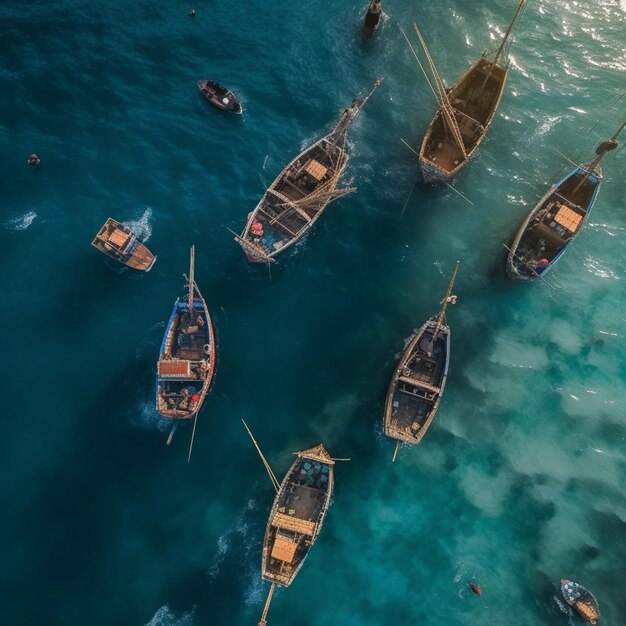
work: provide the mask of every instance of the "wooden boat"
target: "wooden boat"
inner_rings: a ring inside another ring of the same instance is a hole
[[[280,485],[247,425],[243,422],[262,460],[276,490],[276,494],[264,535],[262,558],[262,578],[272,583],[259,625],[264,626],[275,586],[287,587],[292,583],[320,532],[332,498],[334,483],[334,465],[336,461],[350,459],[333,459],[322,444],[295,453],[296,458]]]
[[[484,53],[461,77],[453,87],[447,89],[437,71],[419,29],[415,28],[432,73],[434,86],[426,75],[429,85],[438,101],[439,107],[423,138],[419,154],[419,161],[424,183],[447,182],[470,160],[488,131],[502,96],[507,77],[509,61],[500,65],[499,63],[514,26],[525,4],[525,0],[520,0],[514,18],[509,26],[499,47],[494,56]]]
[[[287,587],[293,582],[311,548],[318,536],[331,500],[333,489],[333,471],[334,461],[321,443],[312,448],[296,453],[296,459],[283,480],[274,501],[264,536],[262,562],[262,575],[265,580]]]
[[[617,147],[617,138],[626,125],[625,121],[612,137],[598,146],[595,158],[588,163],[578,166],[550,188],[520,225],[508,250],[506,265],[507,276],[512,279],[526,280],[542,276],[552,268],[575,239],[591,212],[602,181],[602,175],[599,164],[605,154]]]
[[[395,460],[401,442],[416,444],[420,442],[435,417],[445,387],[448,371],[450,348],[450,329],[446,322],[445,313],[447,305],[456,303],[456,296],[451,295],[459,264],[457,262],[445,297],[438,315],[431,318],[412,336],[395,370],[389,385],[385,404],[384,431],[387,436],[397,440],[393,460]]]
[[[362,31],[364,40],[369,40],[377,31],[380,25],[382,14],[382,0],[371,0],[365,17]]]
[[[311,229],[331,201],[356,190],[352,188],[337,188],[338,184],[347,164],[346,137],[349,126],[383,79],[376,81],[368,96],[362,99],[354,100],[350,107],[344,110],[332,131],[305,149],[288,164],[270,186],[255,209],[250,213],[244,231],[234,238],[242,247],[250,262],[267,263],[294,244]]]
[[[93,246],[108,256],[134,269],[148,272],[152,267],[156,258],[128,227],[109,217],[92,242]]]
[[[207,80],[202,80],[198,82],[198,87],[200,91],[206,98],[211,103],[218,108],[231,113],[238,114],[242,114],[243,108],[240,99],[230,90],[216,82]]]
[[[599,606],[595,597],[585,588],[581,585],[566,579],[561,579],[561,592],[566,602],[575,609],[582,618],[587,622],[593,624],[598,624],[600,617]]]
[[[195,251],[193,245],[190,254],[190,269],[186,299],[177,299],[165,331],[160,350],[157,370],[156,391],[156,407],[160,416],[176,421],[168,439],[169,444],[179,420],[195,420],[207,395],[215,369],[215,341],[213,324],[205,301],[196,284],[194,275]]]

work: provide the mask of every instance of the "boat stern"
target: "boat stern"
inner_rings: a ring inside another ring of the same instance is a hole
[[[422,176],[422,180],[424,184],[432,184],[449,183],[450,177],[445,172],[433,164],[433,163],[421,158],[419,162]]]

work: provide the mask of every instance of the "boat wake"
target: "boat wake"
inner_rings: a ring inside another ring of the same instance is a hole
[[[4,227],[8,230],[15,231],[23,231],[29,228],[37,216],[37,213],[33,211],[30,211],[25,214],[21,216],[12,219],[4,223]]]
[[[217,545],[217,551],[213,557],[206,572],[213,581],[220,572],[221,567],[229,551],[234,544],[236,539],[240,539],[245,547],[245,560],[248,560],[248,554],[252,548],[251,543],[246,539],[250,526],[246,523],[245,519],[249,511],[253,510],[256,502],[252,499],[247,502],[245,507],[236,520],[233,526],[218,538]]]
[[[157,411],[154,402],[148,402],[146,401],[141,403],[131,420],[132,425],[142,430],[152,430],[156,429],[162,432],[169,432],[172,426],[171,420],[165,419],[160,416]]]
[[[150,238],[152,234],[152,227],[151,223],[152,219],[152,210],[149,206],[138,220],[131,220],[122,222],[132,230],[142,242],[147,242]]]
[[[194,609],[181,615],[177,615],[171,611],[167,604],[160,608],[149,622],[143,626],[192,626],[193,620]]]

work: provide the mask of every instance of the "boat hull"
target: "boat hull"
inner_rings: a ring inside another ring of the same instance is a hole
[[[153,266],[157,257],[146,247],[128,227],[109,217],[92,242],[92,246],[107,256],[133,269],[140,271],[148,272]]]
[[[248,260],[253,263],[268,263],[287,250],[311,231],[332,200],[343,193],[332,194],[336,185],[345,170],[348,158],[343,146],[343,140],[333,147],[333,168],[329,166],[326,174],[329,178],[329,192],[313,207],[283,209],[283,214],[289,212],[289,223],[284,223],[284,218],[272,217],[268,207],[276,204],[277,192],[283,197],[283,187],[290,171],[300,164],[310,161],[318,162],[321,148],[324,143],[329,144],[329,136],[325,136],[299,154],[286,166],[263,196],[259,203],[250,214],[242,235],[234,238],[242,248]],[[254,224],[261,224],[263,229],[263,237],[257,241],[253,235]],[[309,195],[315,194],[316,188]]]
[[[411,444],[418,444],[425,435],[436,414],[445,388],[448,372],[450,349],[450,328],[446,325],[441,325],[437,341],[432,345],[432,337],[436,324],[436,318],[431,318],[413,335],[395,369],[388,388],[385,405],[384,432],[388,437]]]
[[[572,581],[565,579],[561,579],[560,584],[560,589],[563,597],[568,604],[587,622],[596,625],[600,619],[599,605],[594,595],[581,585]]]
[[[334,462],[321,444],[319,446],[300,452],[282,482],[273,504],[264,536],[262,559],[262,575],[264,579],[281,586],[286,587],[292,583],[318,536],[330,504],[334,486]]]
[[[445,116],[442,106],[438,109],[426,132],[420,149],[419,162],[423,182],[427,184],[448,183],[470,160],[486,136],[500,103],[505,88],[508,70],[495,65],[485,57],[481,57],[466,71],[448,92],[447,97],[455,112],[455,117],[459,127],[465,151],[464,156],[457,142],[448,137],[445,128]],[[486,86],[482,88],[482,83],[487,77],[491,73]]]
[[[588,183],[576,197],[582,203],[570,202],[569,197],[586,172],[584,168],[577,167],[554,185],[548,191],[533,208],[519,226],[508,249],[506,257],[506,276],[512,280],[530,280],[541,277],[552,269],[577,237],[592,211],[602,180],[601,172],[598,167],[587,179]],[[576,224],[576,230],[572,232],[557,221],[562,208],[567,209]]]
[[[203,96],[212,104],[217,108],[226,112],[234,114],[243,114],[243,107],[240,98],[232,91],[213,81],[203,80],[198,82],[198,87]]]
[[[181,326],[189,309],[187,302],[176,301],[165,331],[160,350],[156,379],[156,409],[161,417],[174,420],[192,420],[200,411],[210,388],[215,369],[215,338],[213,324],[206,303],[203,299],[194,299],[193,314],[188,318],[191,322],[200,316],[204,321],[203,331],[198,330],[198,335],[185,335],[181,330]]]

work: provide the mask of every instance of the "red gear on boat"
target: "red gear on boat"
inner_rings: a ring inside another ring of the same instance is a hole
[[[259,222],[254,222],[251,227],[251,233],[254,235],[258,236],[262,236],[263,234],[263,225]]]

